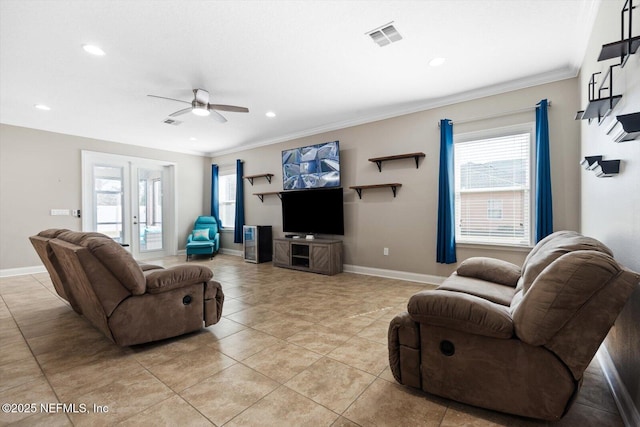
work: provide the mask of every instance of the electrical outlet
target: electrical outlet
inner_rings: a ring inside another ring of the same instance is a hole
[[[389,254],[389,248],[386,248],[386,246],[383,250],[383,254],[384,256],[388,256]]]

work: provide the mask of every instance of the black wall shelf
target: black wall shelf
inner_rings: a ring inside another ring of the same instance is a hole
[[[593,171],[597,177],[611,177],[618,174],[621,160],[603,160],[603,156],[598,155],[596,156],[587,156],[579,163],[587,170]]]
[[[623,67],[630,55],[635,54],[640,46],[640,36],[633,36],[633,11],[637,8],[633,4],[633,0],[626,0],[620,13],[621,15],[621,38],[620,40],[603,45],[597,61],[602,61],[615,58],[620,58],[620,66]],[[626,29],[627,31],[625,35],[625,14],[626,16]]]
[[[243,176],[243,178],[248,180],[249,181],[251,185],[253,185],[254,179],[257,178],[266,178],[269,183],[271,183],[273,175],[275,174],[268,173],[264,174],[260,174],[254,175]]]
[[[371,162],[375,162],[380,172],[382,168],[382,162],[385,161],[404,159],[410,158],[414,158],[417,169],[419,166],[419,159],[426,157],[425,153],[419,152],[415,152],[417,153],[412,153],[396,155],[388,156],[373,158],[367,159]]]
[[[273,195],[277,195],[281,200],[281,197],[280,192],[262,192],[260,193],[253,193],[253,195],[255,195],[262,201],[260,202],[264,202],[264,196]]]
[[[637,36],[630,39],[621,40],[603,45],[599,56],[597,61],[602,61],[615,58],[624,58],[632,54],[635,54],[640,46],[640,36]]]
[[[394,198],[396,197],[397,189],[397,188],[402,186],[402,184],[398,183],[389,183],[385,184],[376,184],[370,185],[352,186],[348,188],[355,189],[360,199],[362,198],[362,191],[363,189],[386,188],[390,187],[392,190]]]
[[[622,64],[614,64],[609,67],[599,87],[596,89],[598,75],[602,74],[600,71],[592,74],[588,84],[589,101],[586,109],[577,112],[575,119],[580,120],[588,119],[590,124],[592,119],[598,119],[599,125],[616,106],[622,97],[622,95],[614,95],[613,88],[613,74],[615,67],[618,67]]]

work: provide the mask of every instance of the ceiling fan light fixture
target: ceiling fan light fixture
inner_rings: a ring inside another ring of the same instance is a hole
[[[209,110],[205,107],[201,107],[197,106],[192,109],[192,113],[198,116],[209,116],[210,114]]]

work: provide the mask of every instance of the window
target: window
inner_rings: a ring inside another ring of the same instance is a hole
[[[469,135],[455,137],[454,151],[455,161],[455,189],[456,241],[462,243],[525,245],[531,245],[531,166],[532,128],[528,127],[493,134],[489,137],[480,137]]]
[[[95,212],[94,226],[96,231],[107,235],[120,243],[124,242],[123,233],[123,213],[124,209],[123,196],[123,168],[119,167],[101,166],[97,165],[93,167],[93,188]]]
[[[230,174],[220,174],[218,179],[219,191],[219,213],[222,227],[227,228],[235,228],[235,208],[236,204],[235,200],[236,194],[236,173]]]

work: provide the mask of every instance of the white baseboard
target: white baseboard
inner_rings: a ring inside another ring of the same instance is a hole
[[[243,251],[239,250],[229,249],[224,248],[220,248],[219,252],[222,254],[229,255],[238,256],[242,257],[243,255]]]
[[[0,270],[0,277],[7,277],[25,275],[32,274],[45,273],[47,272],[46,268],[42,265],[36,266],[17,268],[4,269]]]
[[[445,277],[393,270],[375,268],[344,264],[343,271],[353,273],[394,279],[438,285],[444,281]],[[42,273],[46,273],[45,267],[41,265],[37,266],[0,270],[0,277],[6,277]],[[221,248],[220,253],[228,255],[243,257],[243,252],[238,250]],[[184,256],[187,251],[179,249],[178,254]]]
[[[597,353],[597,357],[615,401],[620,413],[622,419],[626,427],[640,426],[640,414],[620,377],[611,357],[603,343],[600,347]]]
[[[394,279],[439,285],[445,280],[445,277],[423,274],[408,272],[393,270],[375,268],[344,264],[343,267],[343,271],[353,273],[374,276]]]

